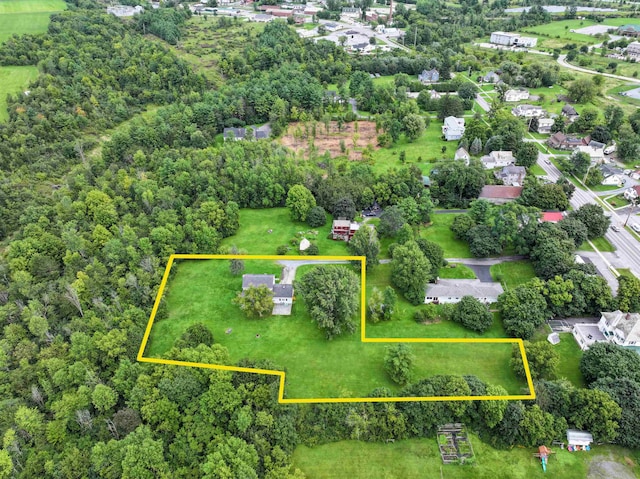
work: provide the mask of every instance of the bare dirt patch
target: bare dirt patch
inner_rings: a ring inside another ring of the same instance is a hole
[[[590,479],[609,479],[613,478],[620,479],[635,479],[635,475],[628,466],[617,462],[611,461],[609,457],[602,456],[598,456],[593,458],[590,464],[589,470],[587,478]]]
[[[378,149],[375,122],[365,121],[356,121],[349,123],[344,123],[340,130],[336,121],[330,121],[328,130],[323,122],[296,122],[290,124],[280,141],[283,145],[293,149],[296,153],[303,154],[305,158],[309,158],[312,152],[322,156],[327,150],[332,158],[343,156],[351,160],[362,160],[363,150],[367,148],[373,151]],[[343,142],[344,150],[341,146],[341,141]]]

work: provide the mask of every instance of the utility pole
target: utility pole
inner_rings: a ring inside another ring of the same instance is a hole
[[[417,24],[414,29],[414,49],[416,48],[417,40]]]

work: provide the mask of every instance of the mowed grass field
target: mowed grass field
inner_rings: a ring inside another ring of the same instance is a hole
[[[231,301],[241,289],[241,276],[231,276],[227,260],[195,260],[178,262],[164,299],[167,309],[166,317],[154,324],[146,354],[158,357],[165,353],[188,326],[202,321],[212,332],[217,343],[227,347],[232,365],[244,358],[269,359],[287,372],[285,394],[289,398],[360,397],[367,395],[376,387],[386,387],[397,393],[399,389],[388,377],[383,368],[383,360],[387,343],[361,343],[360,328],[353,334],[347,334],[328,341],[309,316],[302,298],[296,298],[292,315],[259,319],[247,319]],[[518,394],[526,384],[515,377],[509,366],[512,344],[416,343],[411,346],[416,358],[412,374],[415,380],[438,374],[474,374],[487,383],[502,385],[510,394]],[[272,262],[245,261],[245,273],[276,273],[281,269]],[[298,269],[297,277],[310,268],[324,266],[309,266]]]
[[[6,95],[10,93],[14,94],[22,91],[27,87],[29,83],[35,80],[38,74],[37,68],[33,66],[5,66],[0,68],[0,122],[6,121],[9,116],[7,109]]]
[[[627,473],[627,477],[638,477],[639,472],[637,452],[613,446],[596,446],[589,452],[571,453],[552,446],[554,453],[549,460],[547,472],[543,472],[539,460],[532,455],[538,448],[515,448],[507,451],[495,449],[479,440],[475,435],[471,434],[470,439],[476,459],[474,466],[442,465],[435,438],[402,440],[389,444],[348,441],[335,442],[311,448],[303,445],[297,447],[293,456],[294,467],[301,469],[308,479],[372,479],[527,479],[546,478],[583,479],[587,477],[599,478],[604,476],[589,476],[590,467],[594,462],[607,461],[619,462],[619,467]],[[626,464],[626,457],[632,458],[632,465]]]
[[[48,27],[50,16],[53,13],[66,10],[66,3],[62,0],[0,0],[0,44],[4,42],[13,35],[45,33]]]

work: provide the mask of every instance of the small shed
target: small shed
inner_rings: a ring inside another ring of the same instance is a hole
[[[559,343],[560,342],[560,338],[558,333],[552,333],[547,336],[547,340],[552,344],[555,345]]]
[[[311,244],[309,240],[305,238],[303,238],[300,243],[299,249],[300,251],[304,251],[308,249],[309,248]]]
[[[567,450],[589,450],[590,446],[593,441],[593,437],[591,433],[584,431],[577,430],[573,429],[568,429],[566,433],[567,437],[568,446]]]

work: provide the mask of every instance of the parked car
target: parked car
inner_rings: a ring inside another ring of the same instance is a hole
[[[618,232],[620,231],[620,228],[616,225],[612,225],[611,228],[613,231]]]
[[[630,225],[631,229],[633,229],[635,232],[640,233],[640,225],[634,223]]]
[[[609,146],[604,149],[604,154],[608,154],[607,155],[614,153],[616,150],[616,144]]]

